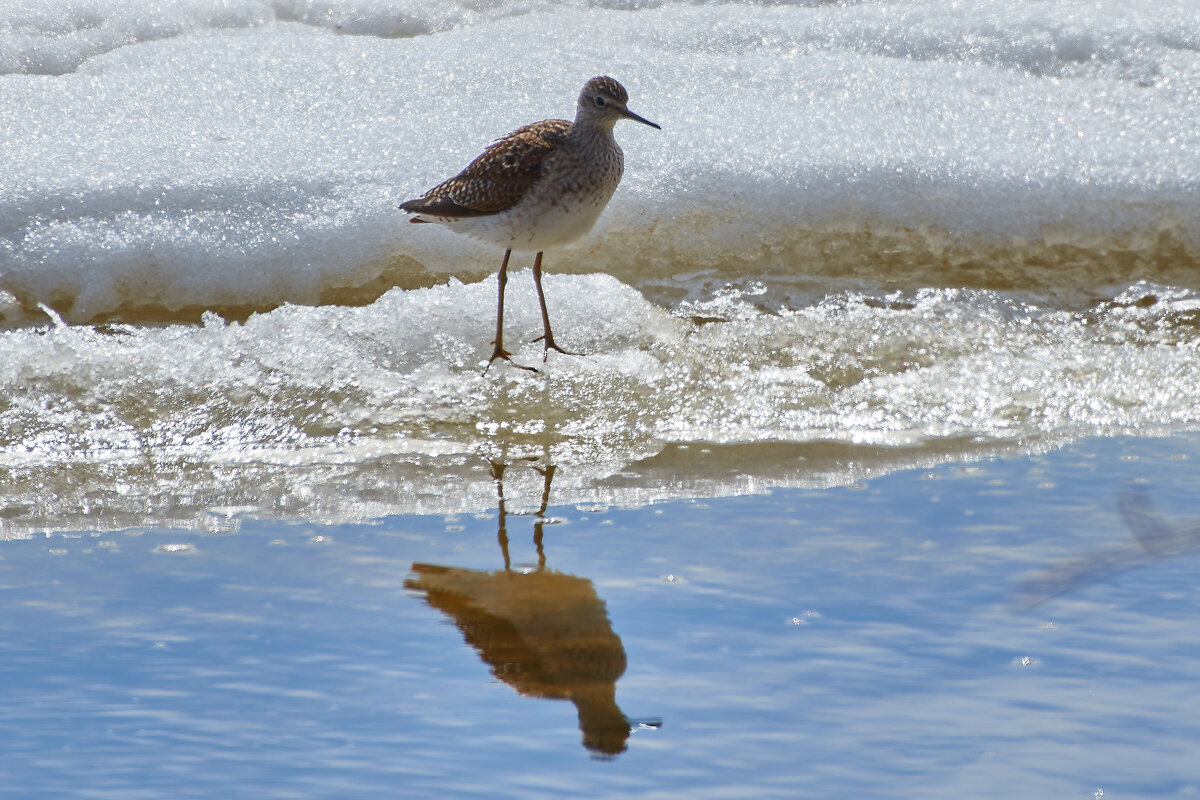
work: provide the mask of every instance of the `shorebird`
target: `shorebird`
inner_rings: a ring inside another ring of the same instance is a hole
[[[503,312],[508,263],[513,250],[536,252],[532,271],[540,302],[544,333],[536,339],[544,342],[544,362],[550,350],[574,356],[557,344],[553,336],[541,280],[543,250],[575,240],[590,231],[618,185],[623,172],[623,153],[613,137],[613,127],[620,119],[630,119],[660,130],[660,126],[627,109],[628,91],[614,79],[602,76],[590,79],[579,94],[575,120],[550,119],[523,126],[491,144],[460,173],[429,190],[423,196],[401,204],[399,208],[414,215],[411,223],[435,223],[506,248],[498,276],[497,324],[493,352],[484,371],[498,358],[535,373],[537,369],[515,363],[503,345]]]

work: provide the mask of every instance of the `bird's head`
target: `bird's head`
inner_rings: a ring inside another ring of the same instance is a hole
[[[588,121],[594,124],[605,124],[610,126],[620,119],[630,119],[660,130],[660,126],[634,113],[627,108],[628,94],[624,87],[611,77],[602,76],[590,79],[583,88],[579,96],[577,114],[577,121]]]

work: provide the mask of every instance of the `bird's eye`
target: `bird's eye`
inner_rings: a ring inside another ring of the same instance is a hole
[[[605,107],[607,104],[607,102],[603,96],[599,95],[594,97],[594,103],[596,107],[601,108]]]

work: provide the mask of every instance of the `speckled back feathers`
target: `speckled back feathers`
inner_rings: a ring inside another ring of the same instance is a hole
[[[542,175],[542,167],[548,155],[564,143],[572,128],[572,122],[560,119],[550,119],[524,126],[496,141],[457,175],[429,190],[423,197],[406,202],[399,207],[406,211],[448,218],[479,216],[498,213],[515,206]]]

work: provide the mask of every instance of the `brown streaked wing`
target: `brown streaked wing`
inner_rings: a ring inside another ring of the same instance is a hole
[[[444,217],[468,217],[498,213],[516,205],[541,175],[541,164],[565,139],[572,126],[568,120],[551,119],[524,126],[493,143],[459,174],[431,189],[421,198],[404,203],[399,207],[406,211]]]

